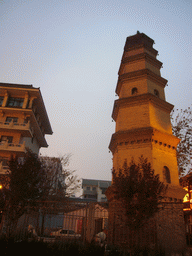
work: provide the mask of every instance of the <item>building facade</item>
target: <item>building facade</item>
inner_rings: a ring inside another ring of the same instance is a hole
[[[170,118],[170,113],[174,106],[166,101],[164,88],[167,84],[167,80],[162,77],[160,70],[162,66],[162,62],[157,59],[158,51],[153,48],[154,40],[143,33],[138,33],[127,38],[118,74],[118,79],[116,89],[116,93],[119,97],[114,103],[112,117],[116,123],[115,133],[112,136],[109,147],[113,155],[113,168],[117,171],[122,168],[125,161],[129,164],[133,158],[136,163],[141,155],[151,163],[152,167],[159,176],[161,181],[168,185],[168,188],[162,210],[154,220],[153,231],[155,230],[156,242],[163,247],[163,249],[170,252],[171,250],[180,251],[185,247],[185,235],[182,202],[185,193],[179,183],[176,149],[180,140],[172,134],[172,128]],[[107,196],[111,205],[109,209],[110,222],[112,227],[117,219],[112,219],[123,211],[112,203],[115,201],[112,190],[107,190]],[[114,230],[111,230],[111,239],[114,240]],[[118,222],[118,229],[123,224]],[[114,211],[119,211],[115,215]],[[151,240],[151,245],[155,242]],[[150,223],[146,226],[150,227]],[[121,237],[119,242],[122,242]]]
[[[106,202],[107,200],[105,193],[107,189],[111,184],[111,181],[102,180],[86,179],[82,179],[83,199],[88,199],[92,201],[102,202]]]
[[[26,152],[26,148],[28,148],[33,152],[38,154],[41,147],[48,147],[45,137],[46,134],[52,134],[52,130],[41,93],[40,88],[36,88],[31,85],[12,84],[6,83],[0,83],[0,174],[5,174],[7,169],[7,162],[12,155],[22,156]]]

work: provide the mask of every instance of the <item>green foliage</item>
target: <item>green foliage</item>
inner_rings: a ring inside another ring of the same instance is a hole
[[[192,161],[191,163],[192,155],[192,112],[190,107],[188,107],[188,108],[184,110],[174,109],[171,114],[171,119],[173,135],[177,137],[181,140],[177,148],[177,158],[179,171],[179,175],[182,176],[192,171]]]
[[[155,175],[150,163],[145,159],[141,156],[137,165],[133,159],[128,167],[126,160],[123,167],[123,168],[117,171],[113,169],[113,184],[116,198],[121,201],[124,208],[126,212],[126,223],[132,228],[137,228],[141,226],[144,222],[155,214],[158,210],[158,205],[167,188],[159,179],[159,175]]]

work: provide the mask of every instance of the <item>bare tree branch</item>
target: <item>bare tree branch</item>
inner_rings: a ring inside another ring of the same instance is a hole
[[[188,108],[184,110],[180,109],[174,109],[171,114],[171,118],[173,135],[177,137],[181,140],[177,148],[177,158],[179,171],[179,175],[182,176],[192,171],[192,120],[192,112],[190,107],[188,107]]]

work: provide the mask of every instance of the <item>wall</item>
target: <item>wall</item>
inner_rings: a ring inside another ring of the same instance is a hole
[[[30,148],[29,149],[33,151],[31,152],[38,154],[39,152],[39,145],[36,139],[37,138],[32,138],[34,139],[27,137],[23,137],[21,141],[24,142],[25,140],[25,144],[26,148]]]
[[[122,131],[124,130],[140,128],[144,127],[148,127],[150,126],[149,111],[149,105],[145,103],[138,105],[134,105],[127,107],[120,107],[118,115],[116,121],[116,132],[120,130]]]
[[[155,216],[146,221],[142,227],[136,230],[131,230],[127,227],[126,222],[125,211],[120,201],[113,200],[109,204],[109,221],[108,240],[108,244],[112,244],[120,247],[130,252],[140,248],[147,248],[153,253],[157,250],[164,251],[166,256],[175,255],[180,256],[185,255],[186,248],[186,244],[184,222],[183,212],[182,207],[183,207],[182,203],[166,202],[159,205],[159,212],[156,213]],[[156,254],[149,254],[154,255]]]

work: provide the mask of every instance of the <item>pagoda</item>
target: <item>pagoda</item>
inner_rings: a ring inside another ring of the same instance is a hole
[[[162,207],[171,210],[161,210],[155,220],[155,230],[158,243],[166,249],[170,251],[172,247],[179,250],[184,247],[185,243],[184,218],[183,220],[182,200],[185,193],[180,186],[179,181],[176,150],[180,140],[172,134],[172,130],[170,114],[174,106],[166,101],[165,94],[165,88],[167,85],[167,80],[161,76],[162,63],[157,59],[158,51],[153,48],[154,40],[143,33],[137,32],[137,34],[127,37],[121,62],[118,74],[118,79],[116,88],[117,100],[115,100],[112,115],[113,120],[116,122],[115,133],[112,135],[109,148],[113,155],[113,168],[117,171],[122,168],[125,161],[129,164],[133,158],[136,163],[142,155],[151,163],[152,167],[159,176],[161,181],[168,185],[168,189]],[[110,204],[109,211],[109,222],[113,228],[117,219],[115,216],[119,216],[118,209],[114,206],[115,200],[112,190],[108,189],[106,194]],[[117,241],[122,242],[123,233],[120,232],[119,238],[117,238],[117,231],[115,235],[111,228],[111,234],[109,230],[109,240],[112,242]],[[123,224],[118,222],[117,226],[119,227]]]

